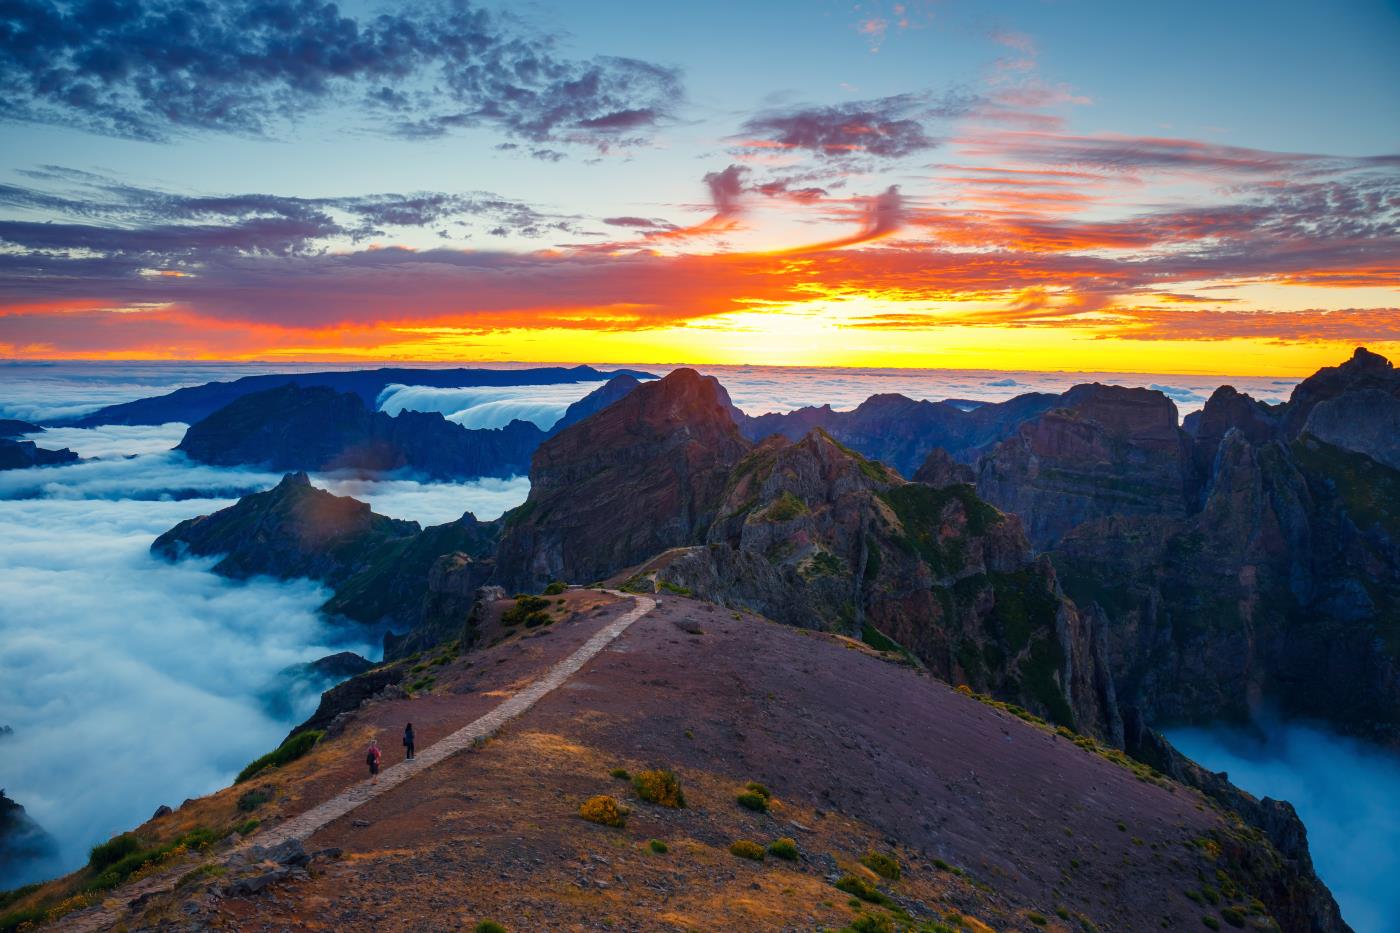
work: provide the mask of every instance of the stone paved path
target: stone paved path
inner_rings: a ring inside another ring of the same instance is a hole
[[[266,849],[291,839],[303,841],[328,824],[348,814],[375,797],[394,789],[420,772],[496,734],[506,723],[528,711],[542,698],[560,686],[630,626],[654,608],[657,602],[648,596],[610,591],[611,595],[635,599],[635,607],[594,634],[571,655],[556,663],[546,674],[481,717],[418,752],[414,760],[401,762],[382,770],[378,784],[362,781],[302,814],[265,829],[222,857],[223,861],[255,845]],[[181,866],[179,870],[151,877],[124,888],[100,906],[69,915],[56,923],[59,929],[90,933],[108,929],[123,920],[126,906],[137,898],[171,890],[188,865]]]

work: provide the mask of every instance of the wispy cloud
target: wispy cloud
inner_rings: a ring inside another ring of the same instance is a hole
[[[158,141],[201,130],[259,136],[280,132],[298,118],[333,104],[358,108],[367,127],[380,126],[405,137],[434,137],[459,128],[485,126],[530,141],[578,142],[604,147],[643,139],[672,114],[682,95],[679,77],[671,68],[635,59],[601,56],[578,60],[561,55],[549,38],[464,0],[416,0],[371,17],[349,16],[332,3],[308,0],[279,5],[246,0],[193,7],[175,0],[139,0],[120,4],[16,0],[0,9],[0,120],[72,126],[107,135]]]

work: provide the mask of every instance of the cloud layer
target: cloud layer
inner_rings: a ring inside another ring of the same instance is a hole
[[[263,136],[334,103],[359,108],[366,126],[379,122],[403,137],[439,136],[461,127],[486,126],[528,140],[612,145],[646,135],[672,111],[682,94],[677,75],[668,68],[634,59],[600,56],[579,60],[560,55],[550,39],[464,0],[429,0],[392,6],[374,16],[356,17],[320,0],[270,4],[249,0],[198,6],[167,0],[125,2],[16,0],[0,11],[0,120],[67,125],[109,135],[156,141],[200,130]]]

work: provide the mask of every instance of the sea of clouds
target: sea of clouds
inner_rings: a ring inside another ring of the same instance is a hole
[[[1336,897],[1344,917],[1358,933],[1393,933],[1400,928],[1400,885],[1395,884],[1400,865],[1400,757],[1336,733],[1322,725],[1283,721],[1273,716],[1263,716],[1252,730],[1227,727],[1174,729],[1167,736],[1179,750],[1209,769],[1227,772],[1232,783],[1256,795],[1290,801],[1305,824],[1314,867]]]
[[[56,862],[36,864],[0,880],[0,890],[78,866],[91,845],[149,818],[154,809],[224,787],[245,763],[272,748],[314,709],[320,685],[279,675],[284,669],[343,649],[379,658],[381,632],[324,623],[316,609],[330,594],[312,581],[228,581],[210,572],[213,558],[168,563],[149,555],[151,540],[181,520],[229,506],[240,495],[269,488],[281,474],[197,465],[171,449],[183,436],[185,424],[54,429],[31,437],[43,446],[71,448],[87,460],[67,465],[0,472],[0,684],[0,723],[15,730],[0,737],[0,785],[59,841],[62,852]],[[428,525],[457,519],[466,509],[487,520],[522,502],[529,488],[524,478],[463,483],[424,483],[407,477],[378,481],[315,475],[316,485],[369,502],[377,511]],[[51,398],[45,411],[79,411],[92,404],[65,382],[71,398]],[[91,398],[108,403],[110,384],[102,383]],[[42,407],[34,392],[29,414]]]
[[[327,625],[315,611],[328,594],[311,581],[227,581],[210,573],[211,559],[167,563],[150,557],[148,546],[157,535],[185,518],[210,512],[281,479],[275,472],[200,466],[174,451],[185,424],[52,429],[32,437],[44,447],[70,447],[88,460],[70,465],[0,472],[0,684],[0,723],[16,730],[0,739],[0,782],[64,847],[60,865],[33,866],[32,877],[81,864],[90,845],[147,818],[155,808],[223,787],[246,762],[274,746],[317,702],[313,691],[291,691],[280,670],[343,649],[378,657],[378,632]],[[1171,734],[1183,750],[1251,790],[1294,801],[1309,828],[1316,863],[1358,931],[1385,929],[1384,918],[1400,915],[1400,897],[1390,883],[1400,859],[1400,830],[1393,801],[1400,798],[1400,764],[1395,757],[1312,727],[1271,724],[1259,734],[1189,729]],[[1030,391],[1060,392],[1077,383],[1097,381],[1156,388],[1173,397],[1183,414],[1198,408],[1222,380],[1216,377],[701,366],[722,381],[739,407],[752,414],[823,404],[850,410],[872,394],[898,392],[915,398],[999,401]],[[324,364],[68,364],[0,366],[0,418],[57,419],[188,385],[263,372],[328,369]],[[317,475],[316,485],[369,502],[377,512],[430,524],[454,520],[466,509],[487,520],[525,500],[525,478],[430,484],[406,476],[373,481]],[[468,427],[497,427],[521,417],[546,428],[598,383],[452,390],[391,386],[378,400],[384,411],[437,410]],[[1231,384],[1268,402],[1285,400],[1296,380],[1230,379]],[[0,878],[0,887],[29,881],[28,877]],[[674,367],[637,367],[661,374]]]

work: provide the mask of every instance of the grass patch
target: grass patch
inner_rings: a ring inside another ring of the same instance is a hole
[[[615,768],[610,771],[610,776],[616,779],[623,780],[630,780],[631,776],[627,769],[618,767],[620,768]]]
[[[769,811],[769,797],[749,790],[741,791],[735,798],[739,805],[754,812],[765,813]]]
[[[834,883],[836,888],[862,901],[888,906],[894,906],[894,902],[886,895],[869,882],[853,875],[847,874]]]
[[[755,861],[764,861],[765,851],[764,847],[755,842],[748,840],[737,840],[729,846],[730,853],[738,857]]]
[[[260,825],[261,821],[257,819],[250,819],[238,825],[233,829],[241,836],[245,836],[249,835],[257,829]]]
[[[142,849],[141,841],[132,833],[123,833],[103,843],[98,844],[92,847],[88,864],[90,868],[99,872]]]
[[[549,600],[543,597],[520,594],[515,597],[515,605],[502,614],[501,623],[509,628],[523,624],[527,627],[534,627],[542,624],[549,619],[547,612],[550,606]]]
[[[270,800],[272,796],[271,788],[257,788],[245,792],[237,799],[237,807],[240,812],[252,812]]]
[[[543,592],[543,596],[557,596],[564,593],[567,588],[567,584],[562,581],[556,580],[547,585]]]
[[[861,914],[845,927],[842,928],[841,933],[897,933],[892,918],[884,914]]]
[[[648,847],[651,852],[657,854],[666,854],[669,850],[668,844],[658,839],[651,839],[648,844]]]
[[[762,520],[772,522],[781,522],[790,521],[809,512],[807,505],[800,499],[790,492],[784,491],[781,496],[766,508],[761,515]]]
[[[800,854],[796,841],[789,837],[781,837],[770,843],[767,852],[777,858],[788,861],[796,861]]]
[[[579,807],[579,816],[587,821],[601,825],[620,828],[624,826],[629,810],[612,797],[607,795],[599,795],[588,799]]]
[[[674,772],[667,770],[651,770],[640,772],[632,777],[633,787],[640,798],[646,802],[677,809],[686,807],[684,795]]]
[[[683,597],[689,597],[693,594],[689,588],[658,578],[657,583],[659,590]]]
[[[311,730],[306,732],[299,733],[287,739],[275,750],[253,761],[242,770],[235,779],[235,783],[242,783],[262,772],[269,769],[282,766],[298,759],[308,753],[324,735],[324,730]]]
[[[508,933],[507,929],[501,924],[493,920],[484,920],[477,923],[473,928],[473,933]]]
[[[888,854],[877,852],[872,850],[863,855],[859,861],[878,875],[888,880],[895,881],[901,879],[901,868],[896,858]]]

